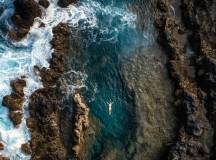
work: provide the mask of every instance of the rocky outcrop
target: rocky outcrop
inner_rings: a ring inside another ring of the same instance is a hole
[[[175,83],[175,96],[176,100],[175,105],[179,110],[179,117],[181,124],[180,126],[176,144],[171,147],[169,154],[168,159],[210,159],[212,156],[211,152],[213,127],[209,114],[213,113],[209,108],[208,104],[210,96],[210,91],[212,94],[213,87],[212,89],[204,87],[204,85],[211,86],[214,82],[214,72],[212,67],[212,63],[215,56],[212,48],[214,41],[215,29],[216,25],[214,23],[215,17],[212,6],[215,6],[212,1],[207,1],[203,0],[199,1],[194,0],[192,1],[186,1],[182,0],[175,4],[181,3],[182,20],[172,16],[161,7],[158,8],[163,12],[156,18],[156,25],[159,31],[159,36],[158,38],[159,42],[169,57],[169,62],[168,67],[172,78]],[[165,5],[170,8],[171,2]],[[211,60],[209,59],[209,55],[211,55]],[[212,108],[215,104],[211,104]],[[214,103],[213,100],[210,101]]]
[[[48,8],[50,4],[48,0],[39,0],[39,2],[38,3],[45,8]]]
[[[21,79],[16,79],[18,80],[11,81],[11,86],[13,90],[13,92],[11,94],[4,97],[2,103],[3,105],[8,107],[10,111],[9,114],[10,119],[11,119],[15,126],[19,125],[22,121],[23,115],[23,110],[22,108],[24,100],[24,94],[23,89],[26,85],[26,83],[25,81]]]
[[[86,105],[84,103],[79,93],[75,94],[74,99],[74,111],[72,117],[67,115],[67,117],[62,116],[63,101],[63,96],[60,90],[60,84],[59,80],[64,72],[67,56],[69,49],[69,40],[70,30],[67,24],[61,23],[54,28],[53,27],[53,32],[54,36],[51,42],[54,51],[52,55],[52,59],[50,61],[50,69],[43,68],[41,69],[35,65],[35,70],[40,76],[44,86],[45,87],[36,91],[31,95],[30,100],[29,107],[30,117],[27,124],[30,130],[32,138],[31,139],[32,159],[39,159],[62,160],[66,160],[71,152],[76,156],[80,153],[79,149],[82,142],[83,136],[83,132],[88,125],[88,113],[89,111]],[[65,126],[67,126],[70,125],[70,132],[67,132],[64,136],[65,130]],[[64,123],[63,121],[69,118],[72,123],[68,122]],[[71,137],[64,143],[65,137]],[[74,145],[66,145],[66,143],[69,143],[68,140]],[[68,147],[71,146],[72,148]]]
[[[54,36],[53,40],[51,42],[52,47],[54,48],[54,52],[52,54],[52,58],[49,63],[50,63],[50,69],[43,68],[41,69],[36,66],[35,65],[35,70],[38,70],[43,82],[44,86],[51,86],[55,84],[63,73],[64,72],[65,58],[65,54],[67,54],[69,47],[69,30],[70,30],[67,24],[62,24],[62,23],[57,26],[58,27],[53,28],[53,32]]]
[[[0,143],[0,151],[3,150],[4,150],[4,145],[1,141]],[[9,158],[3,157],[1,154],[0,156],[0,160],[9,160]]]
[[[53,30],[54,37],[51,43],[54,50],[52,58],[50,61],[50,69],[43,68],[41,69],[35,66],[35,70],[39,71],[40,76],[41,76],[44,88],[38,90],[33,93],[30,98],[29,108],[30,116],[28,120],[28,126],[30,130],[31,134],[31,139],[30,143],[32,151],[32,159],[35,160],[39,159],[62,160],[67,160],[67,150],[63,143],[60,130],[61,126],[60,121],[60,109],[61,101],[62,97],[57,86],[56,85],[59,79],[64,71],[64,64],[66,56],[68,52],[69,28],[67,24],[62,24],[57,25]]]
[[[58,3],[59,6],[62,7],[66,7],[73,3],[74,3],[78,0],[59,0]]]
[[[0,144],[0,150],[4,150],[4,145],[1,141]]]
[[[89,109],[85,103],[84,103],[82,98],[80,94],[78,93],[76,93],[73,98],[75,104],[74,106],[73,123],[73,132],[74,140],[72,150],[74,152],[74,156],[77,157],[79,157],[81,147],[84,140],[84,134],[85,130],[89,127],[89,118],[88,120]]]
[[[9,31],[9,37],[14,40],[18,40],[17,41],[21,39],[27,35],[30,29],[30,28],[33,24],[35,18],[37,17],[41,17],[42,13],[38,3],[34,0],[16,0],[14,1],[15,11],[12,17],[13,18],[11,18],[15,26],[15,27],[13,30]]]
[[[22,152],[28,155],[31,154],[31,149],[29,144],[27,143],[23,144],[22,143],[21,148]]]
[[[10,160],[10,158],[4,157],[0,155],[0,160]]]

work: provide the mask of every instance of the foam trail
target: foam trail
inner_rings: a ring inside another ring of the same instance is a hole
[[[40,67],[49,67],[48,61],[51,57],[52,53],[50,42],[53,38],[52,29],[61,22],[68,23],[72,28],[76,28],[80,30],[85,30],[91,28],[100,28],[100,33],[107,34],[113,32],[112,36],[100,41],[104,41],[116,38],[118,31],[127,26],[135,27],[134,23],[136,18],[136,16],[122,9],[105,6],[97,2],[88,0],[81,2],[74,6],[70,6],[67,8],[63,9],[57,6],[57,0],[50,0],[50,5],[46,11],[45,9],[42,18],[37,18],[27,37],[20,42],[10,42],[4,34],[3,36],[4,29],[11,28],[11,23],[9,18],[12,14],[14,9],[12,0],[6,0],[4,1],[0,1],[0,5],[4,5],[7,7],[0,16],[0,26],[1,24],[0,33],[0,72],[1,76],[0,83],[0,104],[2,103],[2,98],[11,93],[10,81],[25,75],[27,84],[24,90],[25,96],[25,102],[23,111],[25,114],[21,124],[18,128],[14,128],[13,124],[8,117],[8,109],[0,105],[0,140],[4,142],[5,147],[3,151],[0,152],[3,156],[9,157],[13,160],[26,160],[30,159],[30,156],[24,155],[20,149],[21,144],[28,142],[30,139],[30,135],[27,127],[26,126],[26,119],[28,116],[28,103],[30,95],[37,89],[43,87],[39,77],[34,74],[33,67],[36,65]],[[105,26],[101,27],[97,19],[98,12],[109,15],[114,18],[120,16],[122,26],[117,26],[110,30],[112,24],[110,23],[108,27]],[[70,86],[71,90],[80,87],[84,87],[83,82],[80,86]],[[46,26],[42,28],[39,27],[42,21]],[[93,37],[92,41],[97,41]],[[80,73],[74,72],[75,75]]]

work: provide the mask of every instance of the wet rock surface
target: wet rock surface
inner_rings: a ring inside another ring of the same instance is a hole
[[[10,158],[4,157],[0,155],[0,160],[10,160]]]
[[[74,3],[78,0],[59,0],[58,3],[59,6],[62,7],[66,7],[73,3]]]
[[[15,0],[14,2],[15,10],[14,14],[11,18],[16,28],[12,29],[14,30],[9,31],[9,35],[12,40],[14,40],[18,41],[25,37],[28,33],[30,29],[30,28],[33,24],[35,18],[37,17],[41,17],[42,13],[38,3],[36,1],[32,0]]]
[[[9,111],[9,116],[14,124],[16,126],[20,124],[21,124],[23,116],[23,108],[24,98],[24,94],[23,90],[26,85],[26,84],[25,80],[21,79],[17,79],[13,81],[11,81],[11,87],[13,91],[11,94],[4,97],[2,103],[5,106],[9,108],[10,112]]]
[[[4,150],[4,145],[1,141],[0,144],[0,150]]]
[[[22,152],[29,155],[30,153],[31,155],[31,149],[29,144],[27,143],[23,144],[22,143],[21,148]]]
[[[185,0],[177,2],[169,2],[168,7],[172,7],[170,5],[181,4],[174,8],[176,11],[180,10],[181,14],[181,18],[178,18],[167,12],[162,8],[158,8],[161,10],[161,14],[156,19],[156,26],[159,31],[158,41],[164,49],[165,53],[169,56],[169,61],[168,66],[171,78],[175,83],[175,98],[176,100],[175,105],[178,109],[180,114],[179,117],[181,123],[179,128],[179,132],[177,137],[176,144],[171,147],[169,154],[168,159],[214,159],[213,135],[214,129],[214,121],[211,117],[214,106],[214,91],[213,87],[215,83],[214,79],[215,75],[214,69],[215,54],[214,50],[215,46],[215,28],[216,26],[214,22],[216,17],[214,11],[213,11],[216,5],[214,1],[207,1],[203,0],[199,1],[194,0],[192,1],[183,1]],[[209,106],[209,99],[211,104]]]
[[[38,3],[45,8],[48,8],[50,4],[48,0],[39,0],[39,2]]]
[[[61,88],[61,82],[59,81],[65,70],[65,65],[68,54],[69,40],[69,32],[70,30],[67,24],[59,23],[53,30],[54,37],[51,43],[54,50],[52,57],[50,61],[50,69],[43,68],[41,69],[35,65],[35,70],[38,71],[44,86],[45,87],[34,92],[31,96],[29,106],[30,117],[28,120],[28,126],[30,130],[32,138],[31,139],[32,159],[41,159],[62,160],[67,159],[72,156],[78,158],[80,153],[81,146],[83,142],[84,131],[88,126],[88,114],[89,110],[83,101],[80,94],[75,94],[73,99],[74,105],[70,103],[69,108],[65,107],[64,100],[64,94]],[[72,107],[73,109],[73,115],[68,109]]]
[[[60,108],[62,95],[58,93],[58,87],[52,86],[57,84],[57,82],[64,70],[64,60],[66,56],[67,52],[69,27],[65,24],[59,24],[53,29],[54,37],[51,43],[54,49],[53,56],[50,62],[50,68],[48,69],[35,67],[41,76],[44,88],[38,90],[34,92],[31,96],[29,106],[30,117],[28,120],[28,126],[30,130],[32,138],[30,142],[32,151],[32,159],[35,160],[39,159],[62,160],[67,159],[67,150],[62,141],[60,130],[61,126],[60,121]]]
[[[73,98],[74,104],[75,104],[74,111],[73,122],[74,120],[73,130],[74,142],[72,149],[74,153],[75,157],[79,157],[79,156],[81,152],[81,146],[84,140],[84,134],[85,130],[89,127],[89,118],[88,120],[89,109],[83,101],[83,99],[79,93],[76,93]]]

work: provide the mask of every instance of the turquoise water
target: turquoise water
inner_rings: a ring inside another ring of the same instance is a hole
[[[83,93],[90,108],[91,113],[102,125],[102,130],[97,136],[97,140],[93,145],[92,150],[94,157],[101,153],[106,144],[112,143],[113,146],[122,148],[127,138],[131,136],[135,126],[134,115],[133,94],[124,83],[121,71],[121,66],[124,58],[133,54],[135,50],[143,51],[154,43],[154,33],[153,28],[147,17],[145,30],[141,30],[139,27],[138,15],[132,9],[136,0],[111,0],[81,0],[76,5],[63,9],[57,6],[57,0],[50,0],[51,4],[41,19],[37,19],[28,36],[18,43],[12,42],[7,38],[6,31],[12,28],[10,17],[13,13],[13,1],[0,1],[0,72],[2,76],[0,83],[0,103],[4,96],[12,92],[9,85],[11,80],[18,78],[24,75],[26,76],[27,86],[25,90],[26,101],[24,107],[25,116],[21,126],[17,128],[14,127],[8,117],[8,109],[0,105],[0,140],[4,142],[5,148],[1,153],[14,159],[30,159],[30,157],[23,155],[20,151],[20,145],[28,140],[30,136],[25,124],[25,119],[28,115],[28,98],[34,90],[42,87],[40,80],[33,72],[33,66],[37,65],[40,67],[49,67],[48,61],[51,57],[52,50],[49,43],[52,38],[52,28],[61,22],[68,23],[71,27],[73,40],[80,44],[76,54],[81,54],[80,59],[75,58],[71,65],[72,73],[82,73],[84,80],[84,85],[78,87],[83,89]],[[140,12],[149,12],[148,6],[144,2]],[[112,114],[109,116],[108,105],[112,101]],[[45,28],[39,28],[40,20],[46,25]],[[71,85],[76,88],[75,84]]]

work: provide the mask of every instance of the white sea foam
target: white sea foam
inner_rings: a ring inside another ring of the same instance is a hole
[[[25,96],[24,111],[25,115],[21,124],[19,127],[15,128],[8,117],[8,109],[0,105],[0,140],[5,144],[5,148],[0,154],[9,157],[14,160],[28,160],[30,157],[21,153],[20,145],[30,140],[30,135],[26,126],[26,122],[25,121],[28,116],[28,106],[29,96],[37,89],[42,87],[39,77],[34,74],[33,67],[36,65],[48,68],[49,66],[48,60],[51,58],[52,49],[51,48],[50,42],[53,36],[51,29],[61,22],[68,23],[71,27],[83,30],[90,28],[98,27],[102,33],[112,32],[109,30],[112,26],[112,17],[119,17],[122,22],[122,26],[115,26],[112,31],[117,32],[127,26],[135,27],[134,24],[136,16],[122,9],[103,5],[97,2],[91,0],[87,0],[79,3],[75,6],[70,6],[64,9],[57,7],[57,0],[50,0],[50,5],[48,9],[44,11],[42,18],[37,18],[27,37],[20,42],[8,42],[8,39],[0,32],[1,36],[4,37],[0,41],[0,76],[1,74],[0,83],[0,104],[1,104],[3,96],[11,94],[10,81],[14,79],[19,78],[25,74],[27,85],[24,90]],[[9,7],[0,17],[1,25],[5,25],[7,29],[11,27],[9,20],[9,18],[13,12],[12,0],[1,0],[0,3]],[[108,26],[100,26],[97,17],[97,13],[108,15],[109,19]],[[78,86],[73,86],[71,83],[68,88],[70,92],[75,89],[81,87],[85,87],[83,82]],[[39,26],[42,21],[46,26],[41,28]],[[75,74],[83,74],[73,71],[71,71]]]

